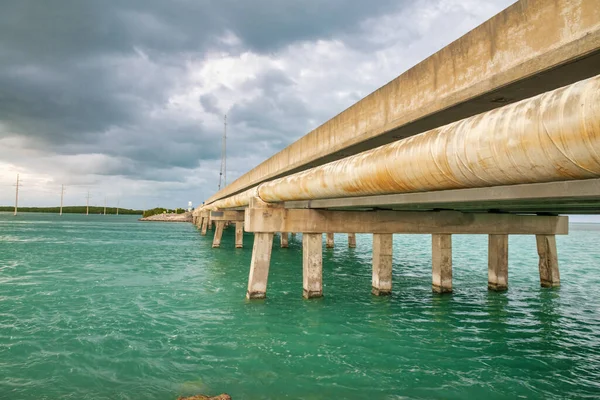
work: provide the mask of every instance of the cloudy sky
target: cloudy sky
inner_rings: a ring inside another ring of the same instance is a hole
[[[66,187],[65,204],[84,204],[89,189],[92,204],[102,205],[106,196],[108,204],[131,208],[196,205],[218,189],[223,115],[228,114],[228,182],[233,180],[322,123],[511,4],[514,0],[212,0],[55,0],[0,0],[0,205],[13,205],[16,174],[22,178],[20,204],[24,206],[50,206],[59,204],[61,183]]]

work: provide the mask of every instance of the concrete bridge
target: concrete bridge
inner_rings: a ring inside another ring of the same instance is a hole
[[[488,283],[489,290],[506,290],[508,283],[508,234],[536,234],[541,286],[548,287],[560,285],[555,235],[568,234],[568,217],[559,214],[600,214],[600,2],[588,0],[521,0],[363,99],[264,162],[209,198],[194,214],[194,221],[204,236],[214,223],[213,247],[219,247],[224,228],[235,222],[236,247],[243,247],[243,230],[254,233],[247,298],[265,298],[274,233],[281,233],[281,247],[287,247],[288,233],[303,233],[303,293],[306,298],[322,296],[322,237],[325,232],[328,248],[333,246],[333,233],[348,233],[350,246],[355,245],[354,233],[373,233],[373,295],[389,294],[392,289],[392,233],[432,234],[432,288],[438,292],[452,292],[452,234],[489,234]]]

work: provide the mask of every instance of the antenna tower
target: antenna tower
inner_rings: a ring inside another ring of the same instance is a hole
[[[90,195],[89,190],[88,190],[86,198],[86,215],[89,215],[89,203]]]
[[[227,122],[227,115],[225,115],[224,118],[224,129],[222,141],[222,153],[220,173],[219,180],[219,185],[218,189],[220,190],[222,181],[223,181],[223,187],[227,186],[226,185],[226,144]]]
[[[64,189],[64,184],[62,184],[61,187],[61,195],[60,208],[59,215],[62,215],[63,211],[63,207]]]
[[[17,178],[15,188],[16,186],[15,203],[14,213],[15,217],[17,215],[18,207],[18,201],[19,191],[19,187],[22,186],[19,182],[19,174],[17,174]]]

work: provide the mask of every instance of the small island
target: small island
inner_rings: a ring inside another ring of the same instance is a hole
[[[184,209],[180,208],[173,210],[166,209],[162,208],[154,208],[143,212],[142,218],[139,219],[139,221],[171,222],[192,222],[192,212],[189,212]]]

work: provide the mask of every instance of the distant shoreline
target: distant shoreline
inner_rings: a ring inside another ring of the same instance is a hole
[[[18,213],[43,213],[60,214],[60,207],[18,207]],[[65,206],[62,210],[62,214],[86,214],[86,206]],[[118,215],[142,215],[143,211],[123,208],[118,208]],[[90,206],[89,209],[89,214],[104,214],[104,207]],[[0,212],[14,212],[14,206],[0,206]],[[106,207],[106,214],[108,215],[112,214],[117,215],[117,207]]]

